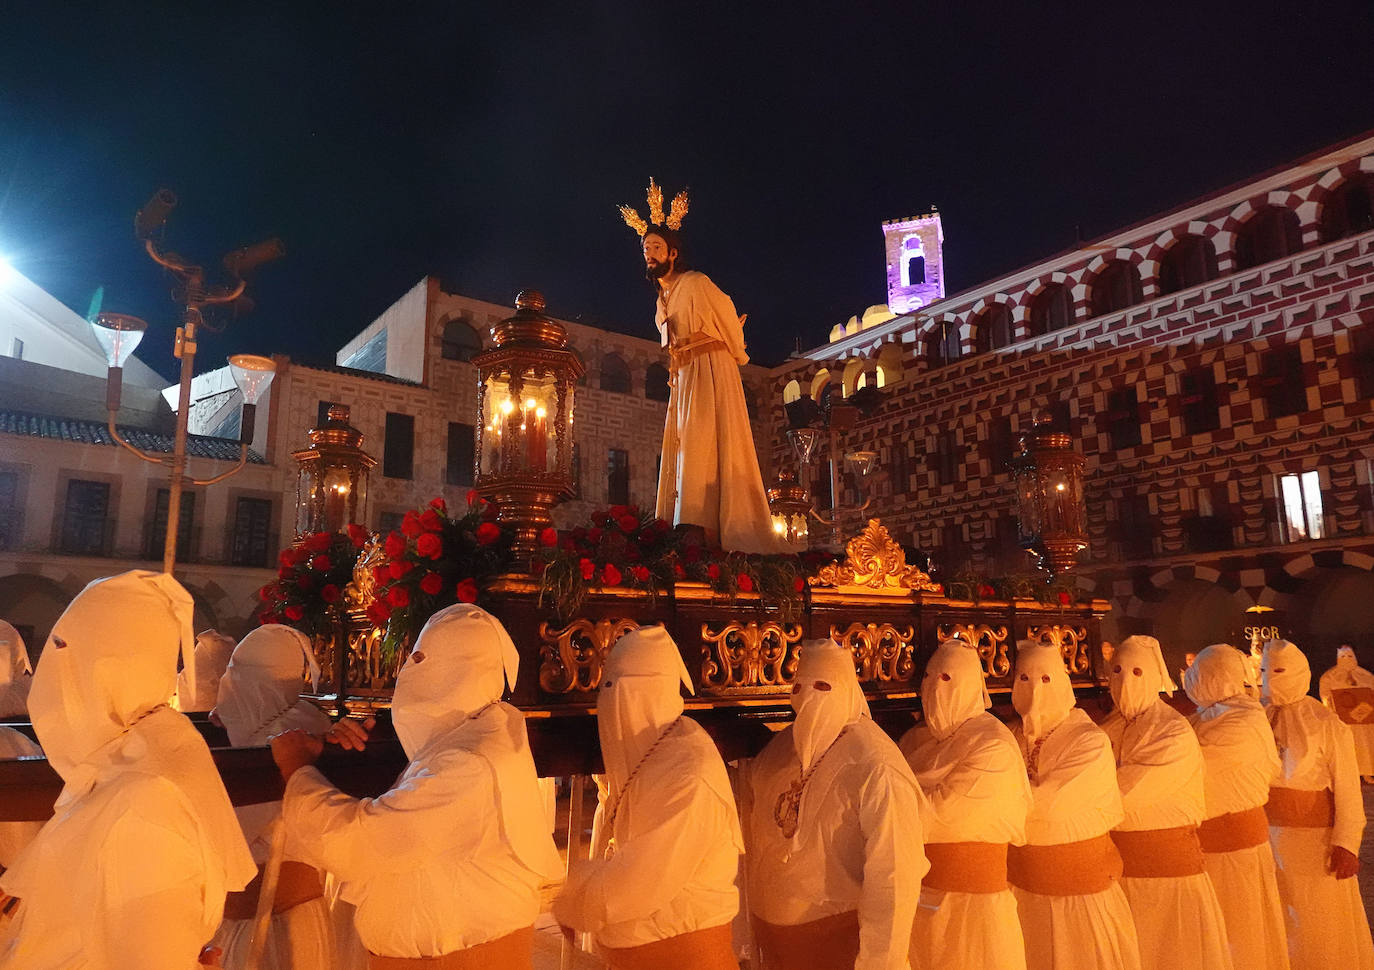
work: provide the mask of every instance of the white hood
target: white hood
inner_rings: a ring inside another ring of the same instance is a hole
[[[629,774],[663,733],[685,711],[680,686],[693,693],[691,680],[676,643],[661,624],[629,631],[614,643],[603,664],[597,704],[597,721],[602,753],[612,798],[617,798],[627,781]]]
[[[1346,646],[1340,646],[1337,650],[1335,666],[1339,669],[1346,670],[1352,670],[1358,667],[1358,661],[1353,648]]]
[[[829,638],[804,641],[799,648],[799,661],[790,702],[796,715],[792,730],[793,740],[803,771],[808,770],[829,748],[846,726],[869,714],[869,709],[858,682],[853,653]]]
[[[234,639],[213,629],[207,629],[196,636],[194,655],[195,681],[190,680],[185,670],[179,675],[177,690],[181,711],[207,711],[215,708],[219,683],[235,647]]]
[[[925,721],[934,737],[939,740],[947,739],[965,722],[991,707],[991,699],[986,687],[983,665],[976,649],[962,639],[950,639],[940,645],[929,660],[921,687],[921,702]]]
[[[1033,641],[1020,641],[1017,645],[1017,653],[1012,694],[1013,706],[1021,717],[1024,736],[1029,741],[1045,736],[1062,722],[1075,706],[1076,702],[1069,676],[1059,649],[1051,645],[1043,645]]]
[[[304,672],[308,672],[313,690],[317,690],[320,673],[308,636],[295,629],[281,624],[268,624],[251,631],[235,648],[218,685],[215,712],[228,733],[231,744],[237,747],[266,744],[271,736],[298,725],[283,723],[299,704]]]
[[[1249,698],[1246,692],[1249,672],[1245,654],[1230,644],[1213,644],[1200,651],[1184,675],[1184,691],[1201,712],[1228,699]]]
[[[1114,652],[1108,670],[1109,689],[1115,705],[1122,715],[1129,720],[1138,717],[1156,703],[1161,692],[1167,692],[1171,697],[1176,687],[1169,675],[1159,642],[1155,637],[1137,635],[1128,637]]]
[[[1262,669],[1262,697],[1268,705],[1280,707],[1294,703],[1307,696],[1311,686],[1311,674],[1308,660],[1300,648],[1286,640],[1267,641],[1263,647]]]

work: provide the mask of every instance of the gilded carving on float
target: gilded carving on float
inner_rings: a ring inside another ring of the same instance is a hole
[[[591,692],[599,686],[604,658],[613,644],[626,633],[639,628],[640,624],[635,620],[623,618],[603,619],[577,619],[562,627],[553,630],[547,622],[540,622],[540,687],[550,693]]]
[[[798,664],[797,646],[804,632],[800,624],[741,622],[735,621],[716,627],[709,623],[702,623],[702,686],[711,689],[765,686],[783,686],[791,683]]]
[[[376,592],[374,568],[388,561],[383,546],[384,541],[381,533],[372,535],[364,545],[356,561],[352,574],[352,580],[345,586],[344,595],[345,608],[350,612],[365,612],[374,601]]]
[[[889,623],[875,624],[854,622],[842,631],[835,624],[830,627],[830,637],[852,652],[855,658],[857,675],[860,682],[905,682],[911,679],[915,669],[912,642],[915,636],[915,628],[910,626],[900,629]]]
[[[985,675],[989,677],[1007,676],[1011,669],[1007,642],[1008,628],[1004,626],[993,627],[987,624],[940,624],[937,628],[937,636],[941,643],[950,639],[961,639],[975,648],[984,666]]]
[[[892,592],[922,591],[939,592],[941,586],[931,580],[930,576],[916,567],[907,564],[903,550],[891,537],[879,520],[871,518],[864,530],[847,542],[845,560],[822,567],[809,583],[814,587],[824,586],[845,589],[854,588]]]
[[[1073,627],[1056,624],[1051,626],[1028,626],[1027,631],[1027,639],[1058,648],[1070,674],[1082,674],[1091,672],[1091,663],[1086,642],[1087,632],[1086,627]]]

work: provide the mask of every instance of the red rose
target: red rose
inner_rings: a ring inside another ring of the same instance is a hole
[[[311,559],[310,563],[310,567],[315,570],[321,572],[329,572],[332,568],[332,562],[328,556],[321,554]]]
[[[391,580],[399,580],[415,568],[413,563],[407,560],[398,560],[389,564],[388,569]]]
[[[436,561],[443,553],[443,540],[438,534],[431,532],[425,532],[416,541],[417,554]]]
[[[579,565],[582,577],[587,581],[591,581],[595,575],[596,569],[595,563],[591,560],[585,557],[580,560]]]
[[[387,592],[387,601],[389,605],[396,608],[400,608],[408,606],[410,602],[410,594],[408,589],[403,586],[393,586]]]
[[[286,618],[293,622],[297,622],[303,619],[304,615],[304,608],[298,604],[292,604],[287,606],[283,612]]]
[[[793,588],[796,593],[800,594],[804,592],[806,585],[805,578],[799,576],[794,579]]]
[[[466,494],[466,503],[469,509],[475,509],[486,503],[485,500],[476,489],[470,489]]]
[[[328,604],[336,603],[340,598],[341,592],[338,586],[334,584],[327,584],[321,589],[320,594],[321,598]]]
[[[372,575],[374,583],[378,585],[384,585],[392,579],[389,564],[372,567]]]
[[[304,573],[296,578],[295,584],[298,589],[304,591],[311,591],[314,587],[314,581],[312,577],[309,573]]]
[[[991,584],[980,584],[978,588],[977,593],[979,598],[990,598],[996,595],[996,589]]]
[[[366,543],[370,537],[368,530],[361,526],[356,524],[350,523],[347,527],[348,534],[351,541],[355,548],[362,548]]]
[[[593,545],[597,545],[601,542],[603,535],[603,530],[599,527],[595,527],[587,532],[587,541]]]
[[[482,510],[482,518],[487,521],[493,521],[498,517],[499,511],[498,506],[493,503],[486,503]]]
[[[288,569],[294,567],[298,561],[296,551],[291,548],[287,548],[280,551],[279,556],[279,565],[284,569]]]
[[[604,527],[610,524],[611,517],[606,511],[598,511],[592,515],[592,520],[595,525]]]
[[[274,597],[273,587],[271,585],[267,585],[258,590],[258,596],[261,601],[266,602],[271,601]]]
[[[413,538],[419,535],[423,530],[418,514],[412,510],[405,513],[402,520],[401,531],[407,536]]]
[[[651,575],[649,569],[642,565],[636,565],[631,567],[630,571],[633,578],[636,582],[645,583],[649,581]]]
[[[390,618],[391,610],[383,601],[375,601],[368,607],[366,612],[369,620],[377,627],[384,627]]]
[[[473,578],[465,578],[458,583],[455,591],[458,602],[469,603],[475,603],[479,594],[479,588]]]
[[[1058,603],[1062,606],[1067,606],[1071,604],[1072,598],[1069,592],[1065,591],[1060,591],[1057,596]]]
[[[440,575],[435,572],[428,572],[421,580],[418,587],[425,593],[429,595],[437,595],[442,589],[443,581]]]
[[[441,495],[431,500],[429,504],[430,508],[435,510],[442,515],[447,515],[447,508],[446,501]]]
[[[407,549],[407,544],[405,540],[398,532],[393,531],[389,533],[384,545],[384,551],[389,558],[394,560],[399,558],[404,555]]]
[[[279,580],[291,580],[294,576],[294,567],[284,565],[279,568],[278,573]]]
[[[617,524],[622,531],[628,534],[635,532],[638,526],[638,520],[632,516],[627,514],[620,516],[617,520]]]
[[[426,510],[420,514],[419,521],[424,530],[428,532],[439,532],[443,526],[443,521],[438,512],[431,508]]]
[[[330,548],[333,538],[333,534],[326,532],[316,532],[305,538],[303,545],[304,549],[313,553],[317,553],[326,551]]]
[[[750,576],[741,572],[736,578],[737,587],[740,591],[748,593],[754,591],[754,582]]]
[[[547,548],[555,547],[558,543],[558,535],[557,530],[553,527],[547,527],[540,532],[539,541],[541,546]]]
[[[707,575],[712,581],[719,579],[721,572],[720,566],[715,563],[710,563],[707,568]]]
[[[623,577],[620,571],[612,563],[608,563],[603,567],[602,576],[603,584],[612,587],[620,585]]]
[[[501,530],[499,526],[492,522],[483,522],[478,527],[476,531],[476,536],[477,542],[481,545],[489,545],[497,541],[501,536]]]
[[[674,576],[676,580],[683,580],[686,576],[686,572],[680,564],[674,563],[673,570],[674,568]]]
[[[617,520],[630,513],[630,507],[626,505],[614,505],[609,508],[608,512],[611,519]]]

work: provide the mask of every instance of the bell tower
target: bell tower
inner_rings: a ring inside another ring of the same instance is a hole
[[[943,298],[945,294],[942,253],[943,234],[939,212],[933,207],[929,213],[903,219],[889,220],[883,223],[886,257],[888,307],[895,315],[912,312]]]

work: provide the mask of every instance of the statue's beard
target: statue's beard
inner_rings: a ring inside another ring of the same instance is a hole
[[[646,279],[656,282],[671,272],[672,266],[671,262],[655,262],[651,263],[646,263]]]

